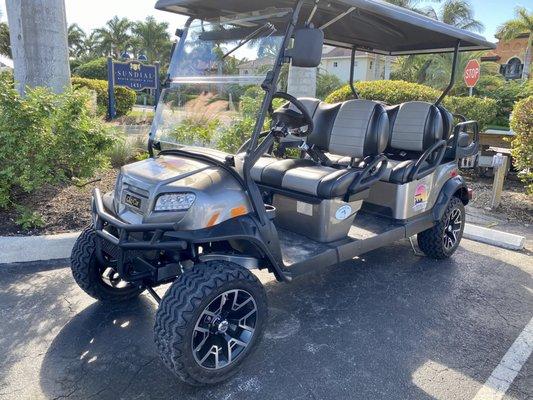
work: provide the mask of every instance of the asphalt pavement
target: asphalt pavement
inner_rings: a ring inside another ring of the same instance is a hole
[[[358,259],[300,278],[289,284],[276,283],[265,273],[259,274],[267,289],[270,308],[269,327],[257,351],[237,376],[224,384],[207,388],[192,388],[179,382],[160,361],[151,338],[156,304],[146,294],[129,304],[104,306],[85,295],[75,284],[65,262],[0,266],[0,399],[263,399],[473,399],[533,316],[533,264],[530,252],[515,252],[465,240],[453,258],[445,261],[436,261],[414,255],[406,241],[370,253]],[[521,367],[503,399],[533,399],[533,362],[531,357]]]

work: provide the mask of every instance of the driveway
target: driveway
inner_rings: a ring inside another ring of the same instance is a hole
[[[156,306],[146,294],[128,305],[103,306],[86,296],[75,284],[66,265],[0,266],[0,398],[5,399],[256,399],[473,399],[533,317],[533,264],[531,254],[513,252],[465,240],[453,259],[439,262],[414,255],[407,241],[369,253],[361,258],[297,280],[290,284],[275,283],[267,274],[259,274],[267,288],[270,306],[270,319],[264,340],[243,371],[227,383],[209,388],[192,388],[182,384],[169,373],[159,358],[152,340],[152,328]],[[533,399],[533,363],[531,358],[519,370],[504,399]]]

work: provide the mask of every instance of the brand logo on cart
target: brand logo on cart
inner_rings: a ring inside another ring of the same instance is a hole
[[[416,188],[414,198],[414,203],[413,210],[416,211],[422,211],[426,209],[428,198],[428,188],[426,184],[419,184]]]
[[[137,197],[133,196],[129,194],[126,194],[125,199],[125,203],[136,208],[140,208],[141,206],[141,199]]]
[[[347,205],[345,205],[341,207],[336,211],[335,218],[338,220],[344,220],[346,219],[352,214],[352,210],[351,206]]]

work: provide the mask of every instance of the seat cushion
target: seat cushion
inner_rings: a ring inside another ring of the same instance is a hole
[[[417,160],[408,159],[406,160],[388,160],[387,168],[381,180],[386,181],[391,183],[402,184],[409,182],[408,178]],[[425,161],[422,165],[422,169],[423,168],[428,165]]]
[[[260,179],[258,183],[276,188],[289,190],[300,193],[315,196],[320,198],[327,199],[344,196],[347,192],[352,182],[357,178],[361,171],[357,169],[337,169],[320,165],[311,160],[305,159],[287,159],[270,163],[264,167]]]

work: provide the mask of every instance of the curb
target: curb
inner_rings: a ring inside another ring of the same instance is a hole
[[[70,254],[75,241],[81,232],[73,232],[60,234],[39,236],[5,237],[0,237],[0,264],[20,263],[70,258]]]
[[[70,254],[75,241],[81,232],[73,232],[53,235],[18,237],[0,237],[0,264],[24,263],[42,261],[65,259],[70,258]],[[525,242],[525,237],[466,223],[464,231],[464,238],[512,250],[523,250]]]
[[[466,223],[463,236],[464,238],[512,250],[523,250],[525,242],[525,237],[523,236],[513,234]]]

